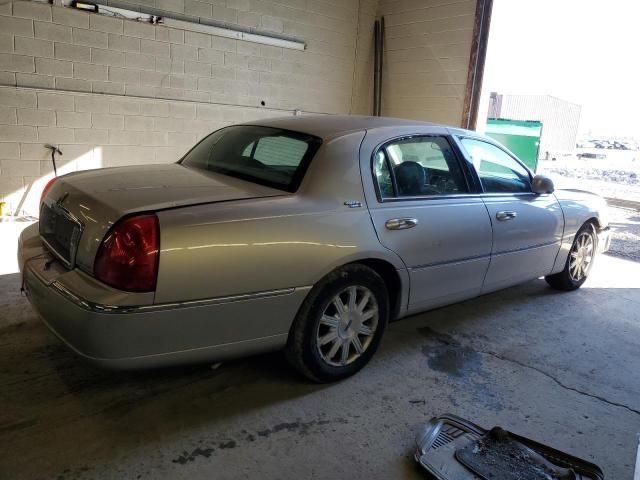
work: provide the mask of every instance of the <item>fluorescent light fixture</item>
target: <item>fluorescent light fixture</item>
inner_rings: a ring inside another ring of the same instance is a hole
[[[199,18],[194,17],[192,21],[166,16],[155,8],[152,14],[99,3],[92,3],[73,0],[70,6],[78,9],[92,11],[103,15],[120,17],[153,24],[159,24],[169,27],[239,40],[297,50],[304,50],[306,46],[304,42],[296,39],[263,33],[248,29],[235,28],[226,24],[216,25],[201,22]]]
[[[175,28],[240,40],[286,48],[300,50],[305,50],[305,43],[301,41],[293,40],[235,29],[227,27],[223,27],[199,23],[194,23],[167,17],[163,17],[160,21],[161,24]]]

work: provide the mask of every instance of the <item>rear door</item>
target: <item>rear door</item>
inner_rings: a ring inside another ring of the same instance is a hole
[[[479,294],[489,262],[492,238],[491,225],[486,209],[479,195],[475,195],[464,171],[464,166],[446,134],[421,134],[392,138],[379,133],[375,135],[366,134],[362,149],[366,158],[361,163],[369,210],[380,242],[402,258],[408,269],[411,284],[409,298],[409,312],[418,311],[450,303]]]
[[[460,142],[477,173],[483,189],[482,197],[486,205],[493,227],[493,243],[491,261],[483,287],[483,293],[495,290],[551,273],[559,249],[564,227],[564,219],[560,205],[553,194],[534,194],[531,188],[531,173],[515,158],[506,151],[493,144],[477,138],[461,138]]]

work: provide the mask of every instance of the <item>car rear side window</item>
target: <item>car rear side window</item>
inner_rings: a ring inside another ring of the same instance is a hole
[[[321,140],[315,136],[270,127],[252,126],[232,126],[214,132],[199,143],[179,162],[188,167],[204,169],[284,190],[292,192],[296,191],[312,158],[321,144]]]
[[[404,197],[411,197],[467,193],[468,189],[463,172],[457,159],[446,138],[435,136],[417,136],[393,141],[387,144],[377,152],[374,161],[374,171],[381,198]]]
[[[520,193],[531,192],[530,175],[527,169],[501,149],[489,143],[479,140],[468,138],[464,138],[460,141],[471,159],[486,193]]]

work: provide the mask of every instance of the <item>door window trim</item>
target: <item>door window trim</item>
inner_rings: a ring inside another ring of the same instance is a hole
[[[387,139],[377,145],[373,150],[370,161],[370,171],[378,203],[387,203],[407,201],[415,201],[462,198],[466,199],[475,197],[484,192],[476,192],[475,182],[471,181],[468,170],[466,157],[461,159],[462,153],[453,141],[450,134],[426,133],[417,133],[415,134],[405,134]],[[396,180],[385,147],[392,143],[408,139],[417,138],[435,137],[444,139],[449,146],[453,154],[463,176],[468,192],[463,193],[445,194],[438,194],[414,196],[406,196],[402,197],[397,195],[397,189]],[[375,158],[377,153],[382,150],[385,157],[385,161],[390,172],[395,197],[383,199],[375,172]]]
[[[502,197],[527,196],[536,195],[532,190],[533,172],[520,160],[500,145],[485,138],[471,135],[462,135],[458,134],[454,135],[459,144],[460,152],[465,158],[476,177],[483,197]],[[467,139],[477,141],[491,145],[497,148],[515,161],[527,171],[529,178],[529,183],[531,191],[527,192],[486,192],[482,183],[480,176],[462,142],[463,139]]]

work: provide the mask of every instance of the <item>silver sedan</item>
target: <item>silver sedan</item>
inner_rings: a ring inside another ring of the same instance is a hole
[[[609,241],[605,202],[600,196],[580,191],[555,191],[550,179],[534,174],[501,145],[474,132],[438,125],[379,117],[307,116],[267,120],[223,128],[206,137],[175,164],[136,166],[77,172],[53,179],[42,194],[39,223],[23,231],[18,256],[29,301],[52,331],[81,356],[103,365],[121,368],[139,368],[191,362],[213,361],[284,348],[293,366],[315,382],[333,381],[355,373],[367,363],[377,349],[389,321],[544,276],[552,287],[564,290],[580,288],[589,273],[596,253],[607,249]]]

